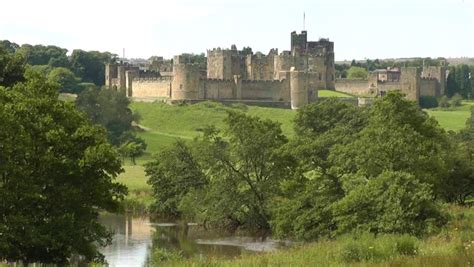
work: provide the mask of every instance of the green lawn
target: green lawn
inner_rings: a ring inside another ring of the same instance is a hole
[[[351,98],[355,96],[341,92],[332,90],[318,90],[318,97],[323,97],[321,98],[328,97],[339,97],[346,98],[350,97]]]
[[[437,109],[429,109],[425,110],[429,115],[433,117],[439,122],[440,126],[448,130],[458,131],[464,128],[466,121],[470,116],[470,108],[474,105],[474,101],[464,101],[462,106],[453,108],[445,109],[435,108]]]
[[[145,139],[148,145],[147,153],[151,154],[157,152],[162,148],[171,144],[178,138],[190,140],[199,135],[201,130],[208,125],[213,125],[219,128],[224,128],[224,120],[227,115],[226,111],[233,110],[244,110],[247,114],[260,117],[264,119],[270,119],[281,123],[284,134],[288,136],[293,136],[293,130],[292,121],[295,115],[295,111],[288,109],[257,107],[239,105],[228,107],[216,102],[204,102],[192,105],[170,105],[159,102],[152,103],[140,102],[133,102],[131,105],[133,112],[140,114],[141,119],[140,124],[148,130],[138,134]]]

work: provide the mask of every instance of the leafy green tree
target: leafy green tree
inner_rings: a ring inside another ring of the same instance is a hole
[[[453,65],[448,68],[449,72],[447,78],[446,92],[446,96],[448,97],[452,97],[455,94],[460,92],[459,85],[457,84],[456,77],[456,69]]]
[[[99,86],[105,85],[105,63],[111,63],[115,61],[116,55],[112,54],[108,52],[89,51],[85,51],[77,49],[72,52],[70,60],[71,68],[75,75],[81,78],[83,82],[91,82]]]
[[[439,127],[438,123],[419,108],[416,103],[406,100],[401,93],[389,93],[386,97],[376,100],[370,109],[368,124],[349,145],[336,145],[330,156],[334,164],[334,170],[342,174],[356,173],[368,178],[377,176],[386,171],[399,171],[412,174],[421,181],[436,186],[439,190],[439,180],[446,172],[446,166],[444,162],[443,155],[447,148],[447,139],[444,131]]]
[[[119,148],[119,151],[123,157],[129,157],[133,164],[135,165],[136,163],[136,158],[143,155],[145,151],[147,146],[143,139],[141,139],[137,137],[134,138],[136,139],[129,140],[122,142]]]
[[[470,71],[469,66],[468,66],[464,64],[456,66],[455,77],[454,77],[459,90],[458,93],[462,95],[465,98],[470,98],[471,96],[471,89],[472,89],[470,81]]]
[[[269,209],[269,204],[273,196],[277,195],[280,190],[278,185],[286,178],[292,176],[293,158],[282,152],[282,148],[287,142],[287,138],[283,135],[279,124],[268,120],[262,120],[256,117],[247,116],[243,113],[230,112],[225,122],[227,127],[222,134],[218,131],[210,129],[206,130],[200,145],[202,149],[199,153],[202,158],[202,164],[206,174],[209,178],[211,190],[208,191],[203,201],[207,207],[207,220],[212,224],[222,224],[227,221],[230,225],[263,229],[269,229],[270,214]]]
[[[25,83],[18,83],[8,89],[0,87],[0,215],[0,260],[20,261],[26,264],[33,262],[50,263],[62,265],[68,264],[73,256],[83,257],[87,261],[104,260],[98,249],[111,241],[111,234],[98,221],[99,212],[103,211],[116,212],[126,191],[124,186],[114,182],[114,178],[121,172],[121,164],[117,152],[107,142],[105,130],[100,127],[92,126],[87,118],[75,109],[73,104],[58,100],[57,88],[48,82],[39,73],[29,72]]]
[[[52,67],[69,67],[69,61],[67,55],[67,50],[56,46],[49,46],[37,45],[33,46],[28,44],[24,44],[16,51],[20,54],[25,58],[27,63],[31,65],[49,65]]]
[[[114,145],[119,146],[122,140],[122,135],[132,130],[132,121],[134,120],[134,116],[129,107],[130,101],[124,94],[113,90],[90,88],[77,95],[76,104],[77,108],[86,113],[93,123],[99,124],[107,129],[109,141]]]
[[[148,178],[148,183],[153,187],[153,196],[155,200],[152,209],[159,214],[166,216],[177,217],[182,213],[179,209],[180,203],[186,194],[194,190],[200,189],[208,184],[208,180],[201,168],[197,160],[193,154],[191,148],[182,141],[177,141],[172,147],[164,149],[154,156],[154,159],[145,165],[145,171]]]
[[[436,205],[429,185],[421,182],[417,178],[410,174],[402,172],[385,171],[379,174],[376,178],[367,180],[352,190],[341,200],[332,206],[333,209],[338,233],[345,233],[355,231],[364,231],[374,233],[389,233],[422,235],[433,229],[443,225],[446,220],[444,216]]]
[[[368,72],[365,68],[354,66],[352,66],[347,72],[347,77],[350,79],[359,79],[364,80],[368,78]]]
[[[18,50],[20,46],[18,44],[11,42],[7,40],[0,40],[0,46],[2,46],[8,53],[13,54]]]
[[[25,64],[25,60],[21,55],[12,53],[0,43],[0,86],[3,86],[7,87],[11,86],[17,82],[24,80]]]
[[[61,67],[57,67],[50,71],[47,78],[49,82],[58,84],[59,90],[60,92],[67,93],[77,93],[78,91],[78,78],[76,77],[75,76],[73,72],[66,68]]]

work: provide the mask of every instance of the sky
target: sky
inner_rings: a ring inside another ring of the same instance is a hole
[[[0,40],[5,39],[18,43],[53,45],[67,48],[70,52],[74,49],[108,51],[122,56],[124,47],[126,58],[148,58],[155,55],[167,58],[183,53],[203,53],[215,47],[229,48],[233,43],[239,48],[250,46],[255,51],[266,53],[272,48],[277,48],[281,51],[290,49],[290,32],[303,30],[303,14],[305,14],[305,27],[310,41],[327,38],[335,42],[335,60],[416,57],[474,57],[474,0],[298,0],[274,1],[240,0],[205,0],[201,1],[183,0],[168,1],[156,0],[61,0],[4,0],[0,5]]]

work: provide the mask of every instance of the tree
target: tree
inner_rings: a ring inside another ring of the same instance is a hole
[[[454,67],[449,67],[448,69],[449,71],[447,79],[446,92],[446,96],[450,98],[451,97],[455,94],[460,92],[460,90],[456,80],[456,68]]]
[[[119,151],[123,157],[129,157],[133,164],[135,165],[136,163],[136,158],[144,154],[145,151],[147,146],[143,139],[136,137],[134,139],[121,142],[121,144],[119,148]]]
[[[425,234],[432,229],[443,225],[446,221],[445,216],[440,212],[433,199],[433,196],[429,185],[421,182],[415,176],[402,172],[396,172],[389,171],[379,174],[375,179],[369,179],[349,192],[346,196],[332,207],[338,228],[337,233],[346,233],[354,231],[365,231],[377,234],[380,233],[390,233],[420,235]]]
[[[69,61],[67,55],[67,50],[56,46],[49,46],[37,45],[33,46],[28,44],[24,44],[16,51],[20,54],[25,58],[27,63],[31,65],[49,65],[52,67],[69,67]]]
[[[73,73],[73,72],[66,68],[60,67],[52,69],[49,73],[47,78],[49,82],[58,84],[59,90],[59,91],[65,93],[77,93],[78,91],[78,79]]]
[[[462,95],[465,98],[470,98],[471,96],[471,90],[472,88],[470,82],[470,71],[469,66],[468,66],[464,64],[456,66],[455,77],[456,83],[458,87],[459,91],[458,93]]]
[[[389,93],[386,97],[376,100],[370,108],[368,124],[350,144],[336,145],[331,152],[330,158],[334,165],[334,171],[343,174],[355,173],[369,178],[378,176],[385,171],[399,171],[408,173],[413,175],[422,182],[435,186],[435,194],[440,187],[440,177],[446,174],[446,165],[443,156],[448,146],[447,138],[444,131],[439,127],[438,123],[419,108],[416,103],[406,100],[401,93]]]
[[[121,165],[117,152],[107,142],[105,130],[97,126],[92,126],[86,117],[75,109],[73,104],[58,100],[57,88],[46,80],[39,74],[32,72],[27,75],[26,83],[18,83],[8,89],[0,88],[0,159],[0,256],[0,260],[21,261],[25,264],[32,262],[67,264],[73,255],[83,257],[86,261],[103,260],[98,248],[111,242],[111,234],[98,221],[99,212],[104,211],[114,212],[119,208],[119,202],[126,192],[126,187],[113,181],[121,170]]]
[[[25,64],[24,58],[21,55],[17,54],[10,53],[8,49],[4,48],[2,44],[0,44],[0,86],[4,86],[7,87],[11,86],[17,82],[24,80]]]
[[[238,226],[268,230],[270,217],[270,202],[273,196],[278,195],[280,182],[291,176],[291,167],[294,163],[291,158],[281,151],[283,145],[287,143],[286,137],[282,134],[279,124],[270,121],[248,116],[243,113],[230,112],[226,122],[226,129],[222,132],[212,127],[204,129],[204,135],[193,143],[192,149],[182,143],[177,143],[174,147],[159,154],[154,161],[147,164],[146,171],[155,193],[156,201],[155,205],[159,211],[176,215],[183,215],[204,221],[206,224],[233,229]]]
[[[71,68],[75,75],[81,78],[83,82],[91,82],[99,86],[105,85],[105,63],[114,63],[116,56],[108,52],[89,51],[89,52],[77,49],[72,52],[70,60]]]
[[[119,146],[122,140],[122,135],[132,130],[132,122],[134,118],[133,114],[129,107],[130,101],[124,94],[113,90],[90,88],[79,94],[76,100],[76,105],[78,109],[86,113],[93,123],[99,124],[107,129],[109,142],[114,145]]]
[[[172,217],[178,217],[182,213],[179,208],[181,202],[185,195],[194,190],[199,189],[207,185],[208,181],[190,147],[180,140],[171,147],[163,150],[154,156],[153,160],[145,165],[145,171],[148,178],[148,184],[152,185],[153,191],[154,203],[152,209],[159,214]]]
[[[353,66],[347,71],[347,75],[349,79],[359,79],[364,80],[368,78],[368,72],[365,68],[354,66]]]

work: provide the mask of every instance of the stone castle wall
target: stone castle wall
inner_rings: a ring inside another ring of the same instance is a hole
[[[438,88],[437,84],[438,84],[437,80],[433,79],[425,79],[425,78],[420,80],[420,96],[433,96],[433,97],[437,96],[437,92]]]
[[[369,85],[367,80],[353,79],[337,79],[335,83],[335,87],[336,91],[338,91],[354,95],[365,95],[370,94],[370,90]]]
[[[236,99],[236,83],[232,80],[210,79],[204,79],[200,81],[199,90],[200,92],[199,99],[208,99],[215,100],[224,99],[222,100],[229,99]]]
[[[283,101],[287,102],[291,100],[290,99],[289,80],[284,80],[280,81],[270,80],[265,81],[263,80],[258,81],[250,80],[243,80],[242,83],[242,99],[247,100],[254,100],[277,101]]]
[[[165,78],[144,79],[142,78],[133,79],[132,82],[133,83],[131,97],[142,98],[169,98],[171,93],[171,83],[172,81],[170,77]]]

